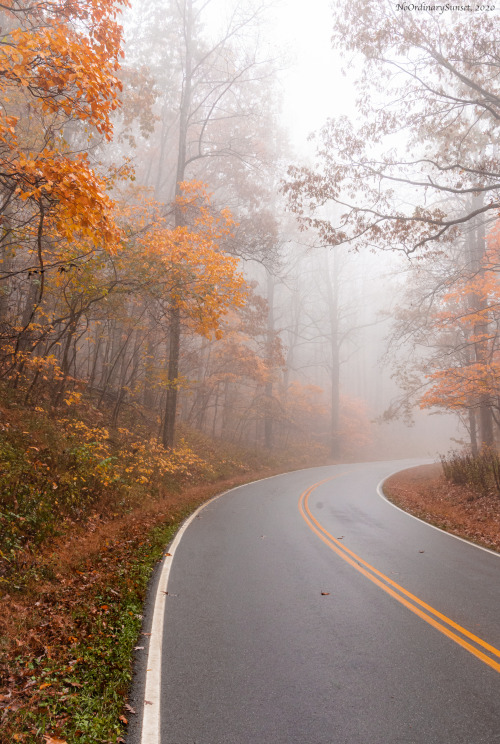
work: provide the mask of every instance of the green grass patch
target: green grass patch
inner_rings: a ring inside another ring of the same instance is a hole
[[[70,744],[115,744],[123,739],[125,727],[123,720],[124,705],[131,681],[131,660],[140,635],[143,605],[152,571],[184,518],[195,509],[195,504],[177,515],[175,522],[155,526],[141,542],[125,550],[112,568],[104,557],[101,566],[81,564],[82,582],[88,582],[72,608],[70,596],[64,614],[67,620],[64,637],[58,639],[60,647],[50,647],[38,657],[20,655],[14,658],[10,673],[31,690],[30,699],[19,699],[19,709],[7,712],[4,731],[7,739],[0,738],[1,743],[21,741],[27,744],[42,744],[47,736],[57,737]]]

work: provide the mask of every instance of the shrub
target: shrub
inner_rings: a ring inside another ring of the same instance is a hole
[[[458,485],[469,485],[484,495],[494,493],[500,496],[500,455],[495,449],[485,448],[476,455],[465,452],[453,452],[441,457],[441,461],[445,478]]]

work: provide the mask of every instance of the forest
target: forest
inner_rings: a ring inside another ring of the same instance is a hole
[[[0,9],[0,589],[5,602],[27,603],[35,584],[63,575],[47,555],[68,537],[106,529],[115,548],[120,529],[130,536],[130,556],[115,550],[116,572],[134,558],[139,574],[118,590],[129,597],[111,623],[112,595],[72,548],[69,571],[84,577],[102,627],[126,627],[133,645],[149,565],[159,557],[165,534],[196,504],[229,483],[318,464],[418,456],[445,456],[452,448],[475,458],[487,454],[500,490],[500,462],[495,454],[500,436],[500,177],[497,139],[500,125],[498,12],[412,10],[384,0],[334,1],[330,16],[331,45],[355,98],[355,113],[332,110],[301,150],[293,144],[293,123],[284,117],[284,71],[291,63],[276,31],[275,2],[207,0],[3,0]],[[69,690],[57,704],[45,703],[66,674],[66,689],[79,692],[71,672],[77,633],[64,619],[51,642],[37,640],[36,628],[22,641],[46,676],[36,677],[37,699],[16,704],[0,694],[10,742],[123,741],[118,715],[129,675],[126,652],[109,712],[74,721]],[[92,622],[54,588],[44,601],[48,615],[68,601],[66,613],[88,634]],[[18,667],[1,667],[6,686],[28,682],[32,670],[20,652]],[[140,540],[137,513],[145,514],[150,537]],[[67,647],[59,664],[45,649],[53,644]],[[1,627],[12,634],[12,611]]]

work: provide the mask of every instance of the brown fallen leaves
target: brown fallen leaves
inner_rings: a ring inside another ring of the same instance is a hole
[[[100,598],[107,592],[120,600],[119,581],[123,574],[128,587],[130,562],[150,530],[177,520],[189,505],[196,505],[217,493],[269,472],[257,471],[211,484],[192,487],[155,502],[143,503],[133,512],[117,518],[107,514],[104,508],[84,525],[76,526],[58,541],[54,541],[44,549],[27,553],[19,562],[18,570],[23,590],[5,590],[6,584],[0,586],[0,744],[25,741],[29,734],[23,723],[26,714],[40,711],[40,715],[53,711],[56,701],[61,713],[54,717],[50,732],[36,737],[39,744],[66,744],[64,726],[68,718],[60,703],[75,698],[81,685],[78,680],[79,666],[85,662],[75,651],[82,639],[92,643],[97,626],[105,631],[111,609],[109,599],[103,602]],[[43,667],[57,662],[63,678],[56,682],[44,678]],[[125,702],[127,689],[123,689],[124,710],[133,715],[136,711]]]
[[[85,637],[91,643],[93,634],[107,632],[108,619],[111,609],[110,603],[99,601],[111,584],[117,586],[120,574],[128,574],[130,561],[136,550],[142,545],[149,530],[159,524],[169,523],[182,505],[177,496],[168,504],[154,504],[149,511],[130,514],[115,520],[96,519],[94,531],[77,527],[58,544],[54,543],[46,550],[30,556],[27,565],[31,574],[43,578],[34,581],[23,577],[24,591],[11,589],[0,596],[0,635],[2,639],[0,661],[0,742],[24,741],[28,733],[22,723],[24,714],[60,710],[60,714],[51,713],[51,730],[37,740],[46,744],[67,744],[63,730],[66,718],[63,703],[76,695],[81,685],[77,678],[82,661],[74,651]],[[57,681],[53,681],[53,673],[43,672],[43,667],[52,667],[55,661],[60,671]],[[118,719],[125,724],[127,719],[124,715]],[[134,582],[127,578],[127,586]]]
[[[500,498],[494,494],[482,495],[475,492],[469,487],[452,484],[444,478],[440,464],[412,468],[392,476],[384,483],[384,491],[388,498],[404,510],[449,532],[491,549],[500,551]]]

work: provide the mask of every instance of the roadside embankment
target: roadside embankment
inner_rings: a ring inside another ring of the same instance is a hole
[[[445,479],[440,464],[421,466],[400,472],[387,479],[383,486],[383,490],[388,499],[401,508],[417,517],[453,534],[490,549],[500,551],[500,499],[495,493],[481,494],[469,486],[454,484]]]
[[[114,430],[106,426],[106,416],[88,405],[62,417],[42,408],[28,409],[15,403],[0,408],[0,744],[116,744],[124,741],[125,725],[134,712],[126,702],[132,674],[131,659],[140,652],[142,612],[148,584],[153,570],[182,521],[203,501],[240,484],[299,467],[318,464],[325,459],[321,449],[267,453],[212,440],[187,429],[175,450],[164,450],[147,431],[131,427]]]

